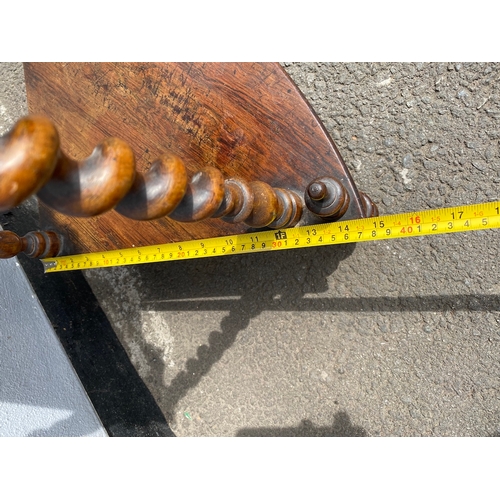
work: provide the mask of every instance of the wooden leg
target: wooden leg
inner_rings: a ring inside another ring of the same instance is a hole
[[[1,152],[0,174],[11,183],[5,183],[4,195],[0,200],[0,206],[5,210],[10,209],[40,188],[37,194],[42,201],[53,209],[67,215],[77,217],[94,217],[114,208],[122,215],[135,220],[152,220],[167,216],[179,222],[196,222],[212,217],[224,217],[227,222],[241,221],[252,227],[287,227],[297,223],[300,218],[302,206],[299,196],[284,189],[275,189],[263,182],[257,181],[246,183],[233,178],[226,181],[220,170],[214,167],[207,167],[197,172],[190,179],[181,159],[171,154],[166,154],[154,162],[150,170],[144,174],[136,172],[134,152],[124,141],[116,138],[108,138],[96,147],[89,157],[81,161],[70,159],[60,148],[56,129],[45,117],[29,116],[18,121],[4,138]],[[26,173],[31,171],[36,162],[39,174],[30,179]]]
[[[12,258],[20,253],[25,253],[28,257],[39,258],[53,257],[57,256],[61,253],[63,246],[62,238],[56,233],[52,231],[35,231],[27,233],[25,236],[21,237],[10,231],[0,231],[0,259]]]

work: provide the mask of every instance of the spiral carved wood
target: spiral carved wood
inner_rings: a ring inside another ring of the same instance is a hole
[[[89,157],[80,161],[73,160],[64,154],[60,147],[58,132],[50,120],[42,116],[28,116],[19,120],[9,132],[0,139],[0,211],[6,211],[16,206],[35,193],[46,204],[55,210],[67,215],[79,217],[92,217],[113,209],[126,217],[136,220],[151,220],[167,216],[179,222],[195,222],[211,217],[221,218],[228,222],[243,222],[249,226],[257,228],[263,227],[280,228],[293,226],[301,219],[303,204],[301,197],[292,191],[273,187],[260,181],[246,182],[236,179],[225,179],[219,169],[212,167],[202,168],[190,178],[181,159],[171,154],[164,154],[153,163],[146,173],[137,172],[134,153],[128,144],[117,138],[108,138],[98,145]]]

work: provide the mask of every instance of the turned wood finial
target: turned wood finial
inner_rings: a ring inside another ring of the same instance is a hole
[[[182,160],[172,154],[165,154],[155,161],[146,173],[136,172],[134,153],[124,141],[116,138],[108,138],[98,145],[89,157],[80,161],[72,160],[60,149],[58,134],[52,123],[43,117],[31,116],[19,120],[10,132],[0,140],[0,210],[9,210],[35,193],[46,204],[55,210],[70,216],[85,217],[97,216],[113,208],[123,216],[136,220],[150,220],[167,216],[179,222],[194,222],[213,217],[221,218],[228,222],[242,222],[254,228],[267,227],[278,228],[294,226],[301,218],[303,203],[301,197],[289,190],[272,187],[261,181],[245,182],[238,179],[225,179],[219,169],[212,167],[205,167],[189,177]]]
[[[315,180],[308,185],[304,197],[306,206],[310,211],[326,220],[338,220],[346,211],[349,205],[349,195],[341,183],[336,179],[332,177],[322,177]]]
[[[58,256],[62,249],[62,239],[58,234],[52,231],[35,231],[27,233],[25,236],[21,237],[10,231],[0,231],[0,259],[12,258],[22,252],[28,256],[34,258],[44,258]]]

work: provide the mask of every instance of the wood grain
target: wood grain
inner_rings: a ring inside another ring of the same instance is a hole
[[[350,203],[343,219],[362,217],[365,210],[358,191],[337,149],[317,117],[293,82],[277,63],[24,63],[29,111],[49,117],[55,124],[59,132],[62,149],[73,158],[80,159],[89,156],[96,145],[110,136],[118,137],[130,145],[135,154],[138,171],[145,172],[162,154],[171,153],[181,158],[191,174],[205,167],[216,167],[227,177],[239,178],[247,182],[263,181],[274,187],[291,189],[303,196],[305,188],[314,178],[333,175],[341,182],[349,195]],[[49,224],[70,234],[75,251],[86,252],[178,241],[247,232],[253,230],[241,223],[229,223],[220,218],[184,223],[165,218],[152,221],[133,221],[113,211],[87,219],[77,219],[43,208],[42,212]]]

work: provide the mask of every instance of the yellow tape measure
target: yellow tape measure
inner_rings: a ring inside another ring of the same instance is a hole
[[[379,240],[411,237],[500,228],[500,201],[484,203],[360,219],[340,221],[278,230],[272,230],[174,243],[163,244],[93,253],[42,259],[46,273],[54,272],[151,263],[260,252]]]

